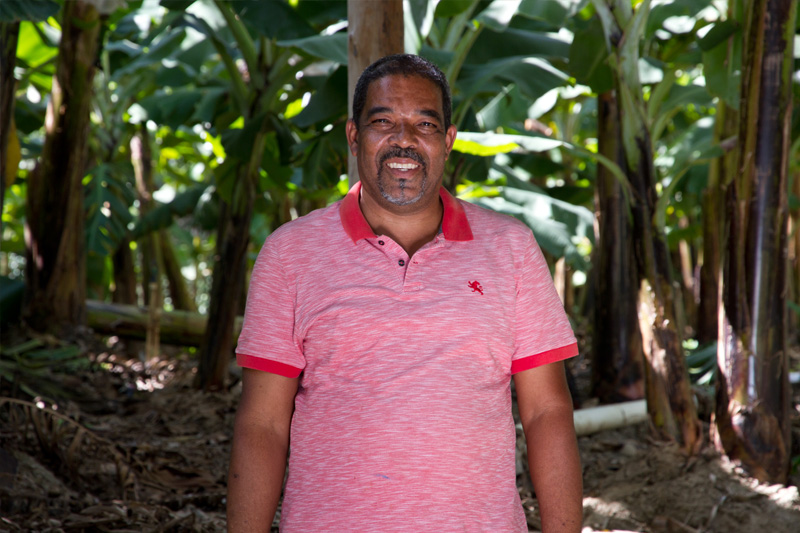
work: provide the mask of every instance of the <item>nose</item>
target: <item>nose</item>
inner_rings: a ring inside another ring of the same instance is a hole
[[[390,140],[391,144],[404,148],[412,147],[416,145],[416,138],[413,125],[403,122],[397,124]]]

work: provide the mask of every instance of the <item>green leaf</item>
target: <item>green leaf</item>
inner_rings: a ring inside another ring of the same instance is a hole
[[[12,23],[22,21],[43,21],[57,14],[60,8],[59,4],[51,0],[3,0],[0,4],[0,22],[7,23]]]
[[[529,18],[545,21],[556,28],[565,26],[566,18],[572,14],[572,11],[577,3],[571,0],[523,0],[519,8],[519,13]]]
[[[348,37],[346,32],[341,32],[331,35],[316,35],[299,39],[283,40],[276,43],[280,46],[287,47],[295,47],[315,57],[323,59],[327,59],[343,65],[347,65],[348,55]]]
[[[519,122],[529,116],[529,110],[531,106],[531,101],[520,92],[516,85],[512,84],[499,93],[486,104],[483,108],[476,112],[476,119],[481,130],[492,131],[498,128]]]
[[[89,179],[84,189],[85,195],[84,201],[86,224],[85,228],[86,234],[85,239],[87,251],[102,256],[112,255],[124,239],[127,231],[127,224],[132,220],[128,209],[134,200],[133,191],[126,185],[128,177],[124,174],[129,167],[120,165],[103,163],[91,169],[88,175]]]
[[[197,73],[192,71],[182,64],[169,67],[162,66],[156,73],[155,81],[157,86],[162,87],[178,87],[194,83],[197,77]]]
[[[609,54],[606,43],[603,27],[599,17],[593,17],[587,26],[576,33],[569,51],[569,59],[568,64],[569,72],[578,82],[589,86],[597,94],[601,94],[611,90],[614,86],[613,72],[608,62]]]
[[[532,152],[543,152],[566,145],[560,140],[543,137],[519,135],[471,132],[458,132],[456,142],[461,141],[458,145],[469,150],[482,150],[475,145],[485,148],[498,149],[493,153],[505,153],[512,150],[508,148],[513,144],[517,148],[521,147]],[[463,153],[471,153],[478,155],[471,151],[466,151]],[[454,150],[463,151],[456,148],[454,145]]]
[[[526,223],[533,231],[539,245],[550,254],[558,258],[564,257],[570,265],[579,270],[586,271],[589,265],[588,259],[581,254],[575,242],[585,239],[593,240],[593,214],[586,208],[569,204],[553,198],[544,193],[509,187],[503,189],[503,197],[481,199],[478,203],[496,211],[512,215]]]
[[[739,23],[734,20],[730,19],[716,22],[713,26],[702,38],[697,41],[699,47],[705,52],[709,51],[726,42],[732,35],[739,33],[741,29]]]
[[[22,22],[20,25],[19,41],[17,47],[17,61],[22,62],[30,68],[35,69],[47,63],[53,59],[58,55],[58,45],[42,39],[42,35],[38,32],[33,22]]]
[[[218,115],[218,112],[228,92],[226,88],[220,87],[205,87],[198,89],[203,95],[196,105],[195,110],[188,122],[193,123],[214,123],[215,119]]]
[[[721,45],[702,53],[703,70],[708,93],[723,100],[731,109],[739,109],[741,78],[740,68],[736,68],[740,63],[741,57],[729,59],[728,46]],[[737,65],[730,65],[731,61]]]
[[[472,141],[456,138],[454,143],[453,150],[461,153],[486,157],[493,156],[502,153],[507,153],[519,148],[518,144],[514,143],[498,144],[489,146]]]
[[[548,58],[567,59],[570,49],[570,44],[563,39],[542,33],[513,28],[509,28],[502,32],[492,31],[484,31],[478,36],[467,57],[466,62],[472,64],[479,64],[498,59],[518,56],[543,57]]]
[[[476,2],[473,0],[441,0],[436,4],[435,15],[436,18],[452,18],[465,12]]]
[[[206,184],[197,184],[182,191],[176,194],[172,201],[166,204],[160,204],[136,222],[131,233],[131,238],[136,239],[140,238],[154,231],[167,228],[173,223],[174,218],[184,216],[191,214],[196,210],[201,198],[205,193],[214,188]]]
[[[256,136],[263,126],[266,115],[262,113],[250,119],[245,120],[244,126],[239,129],[229,129],[222,132],[221,139],[226,155],[226,159],[234,158],[241,162],[246,162],[250,160]]]
[[[269,1],[236,1],[230,2],[231,6],[254,35],[262,35],[271,39],[282,40],[297,39],[311,36],[316,33],[306,20],[287,3],[283,0],[273,0]]]
[[[203,96],[201,90],[190,88],[176,90],[169,94],[160,91],[140,101],[139,105],[147,111],[149,119],[174,129],[188,122],[189,118],[194,115],[196,106]]]
[[[170,10],[177,11],[184,11],[191,5],[196,1],[194,0],[160,0],[159,4]]]
[[[513,16],[517,14],[521,0],[494,0],[475,18],[480,22],[484,24],[489,28],[498,32],[504,31],[510,23]]]
[[[302,183],[294,184],[312,190],[319,190],[334,187],[339,180],[339,176],[346,172],[347,160],[346,155],[344,124],[339,124],[330,131],[321,135],[312,141],[308,149],[308,156],[303,164],[302,177]]]
[[[347,82],[347,71],[346,66],[342,65],[326,79],[321,89],[312,94],[310,101],[306,108],[296,116],[292,118],[291,122],[304,129],[314,124],[319,124],[347,114],[348,89]]]
[[[489,63],[482,65],[464,65],[459,82],[465,98],[485,91],[489,82],[497,78],[515,83],[524,94],[530,98],[535,99],[543,95],[551,89],[564,85],[569,81],[567,75],[555,68],[545,60],[533,57],[515,57],[487,62]]]

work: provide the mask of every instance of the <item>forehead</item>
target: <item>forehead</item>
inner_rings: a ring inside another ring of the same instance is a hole
[[[436,83],[424,77],[413,75],[409,76],[398,74],[385,76],[374,81],[370,84],[367,90],[365,112],[369,112],[370,108],[379,105],[383,105],[388,102],[395,104],[391,107],[399,105],[406,105],[413,108],[432,108],[441,113],[443,107],[441,90]]]

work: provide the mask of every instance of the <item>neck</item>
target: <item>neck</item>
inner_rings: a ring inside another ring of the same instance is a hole
[[[443,211],[441,200],[437,197],[433,205],[418,212],[406,214],[398,214],[389,212],[374,205],[362,194],[360,200],[361,209],[368,224],[377,235],[385,235],[391,238],[403,248],[410,257],[425,244],[433,240],[438,233],[442,221]]]

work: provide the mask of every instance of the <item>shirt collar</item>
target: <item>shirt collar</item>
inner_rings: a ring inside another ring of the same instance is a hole
[[[354,242],[366,238],[372,238],[376,237],[360,209],[359,200],[361,188],[361,181],[353,185],[340,204],[340,217],[344,228],[346,232]],[[440,187],[439,193],[444,210],[442,225],[442,232],[446,240],[457,241],[468,241],[473,239],[473,235],[463,207],[444,187]]]

